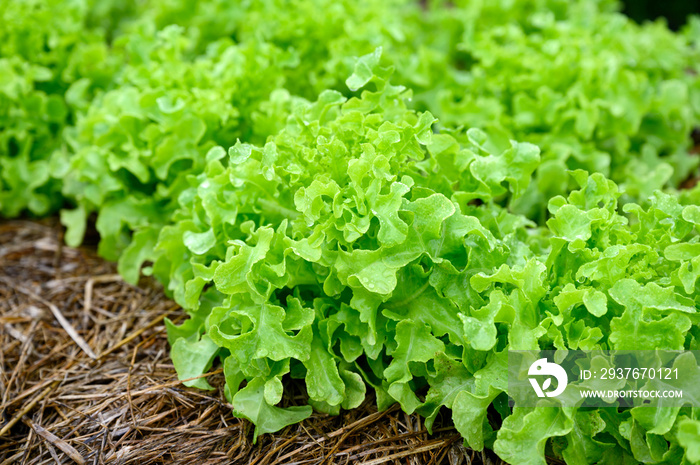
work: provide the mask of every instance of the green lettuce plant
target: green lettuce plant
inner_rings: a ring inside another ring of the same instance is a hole
[[[64,127],[70,124],[76,109],[84,106],[97,90],[108,86],[118,64],[110,58],[103,30],[87,27],[88,2],[78,0],[66,2],[50,0],[11,1],[0,4],[0,124],[0,215],[14,217],[27,210],[36,215],[44,215],[61,207],[60,180],[51,177],[50,155],[64,143],[61,134]]]

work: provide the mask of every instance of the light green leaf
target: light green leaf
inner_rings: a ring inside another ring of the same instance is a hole
[[[171,349],[171,358],[178,375],[178,379],[183,380],[195,377],[203,374],[211,368],[214,358],[221,348],[206,335],[203,335],[199,341],[194,341],[184,338],[180,338],[176,340]],[[199,378],[194,380],[186,381],[182,383],[189,387],[196,387],[200,389],[210,390],[214,389],[205,378]]]
[[[210,250],[216,243],[216,238],[213,230],[211,229],[201,233],[197,233],[190,231],[185,231],[183,234],[183,241],[186,247],[193,253],[199,255],[203,254]]]
[[[505,419],[494,444],[494,449],[499,456],[508,462],[526,465],[545,465],[546,461],[544,456],[545,446],[548,440],[553,437],[566,435],[570,433],[574,423],[571,417],[571,409],[553,405],[543,402],[536,408],[530,408],[514,407],[512,415]]]
[[[255,443],[259,435],[276,432],[289,425],[297,423],[309,417],[312,412],[311,406],[302,406],[282,408],[271,405],[265,400],[265,382],[258,377],[248,382],[247,386],[237,392],[233,397],[232,402],[234,415],[247,419],[255,424],[253,442]]]
[[[73,210],[61,210],[60,215],[60,221],[67,229],[64,237],[66,244],[72,247],[77,247],[82,243],[87,225],[87,212],[83,206],[79,206]]]
[[[692,463],[700,462],[700,421],[684,418],[679,422],[677,435],[679,443],[686,451],[686,458]]]

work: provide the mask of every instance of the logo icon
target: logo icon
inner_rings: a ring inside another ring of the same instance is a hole
[[[528,376],[538,375],[549,376],[543,383],[541,387],[536,379],[528,378],[538,397],[555,397],[563,393],[568,383],[568,377],[564,369],[556,363],[548,362],[546,358],[541,358],[533,363],[528,370]],[[550,392],[545,392],[552,385],[552,376],[557,380],[557,385],[556,389]]]

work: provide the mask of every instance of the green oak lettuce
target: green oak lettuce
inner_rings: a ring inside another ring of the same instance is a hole
[[[88,26],[89,6],[85,0],[62,1],[50,0],[12,1],[0,3],[0,214],[11,218],[27,210],[33,214],[44,215],[61,207],[60,180],[51,177],[51,154],[64,144],[61,134],[64,127],[70,125],[75,111],[87,104],[87,100],[110,84],[118,63],[110,57],[103,30]]]
[[[278,429],[311,413],[296,407],[278,407],[283,376],[304,379],[312,407],[328,414],[360,404],[367,385],[374,387],[380,408],[397,401],[405,411],[424,414],[430,427],[442,405],[451,409],[455,425],[472,448],[490,447],[513,463],[542,463],[548,442],[570,463],[614,463],[622,454],[639,461],[673,460],[683,454],[675,426],[694,418],[691,410],[677,409],[658,423],[639,410],[617,412],[550,407],[499,409],[501,429],[487,419],[487,409],[502,403],[507,392],[507,349],[695,348],[696,281],[681,262],[693,259],[697,207],[658,190],[644,207],[630,202],[621,208],[619,187],[601,174],[571,171],[571,182],[579,188],[549,201],[550,218],[544,228],[508,211],[524,192],[542,159],[536,146],[510,141],[498,131],[434,132],[436,121],[429,113],[416,113],[405,106],[412,93],[386,82],[387,71],[368,55],[347,82],[372,88],[349,100],[334,92],[323,93],[316,102],[296,106],[282,131],[262,145],[238,144],[212,158],[203,175],[191,179],[172,226],[164,228],[155,250],[153,271],[193,317],[179,327],[168,322],[169,334],[189,342],[173,348],[174,359],[210,340],[218,346],[235,414],[258,422],[263,408],[266,420],[256,434],[268,432],[273,418]],[[192,364],[175,364],[182,377],[191,376]],[[255,410],[241,401],[256,396]],[[656,435],[665,435],[666,448],[660,448]]]

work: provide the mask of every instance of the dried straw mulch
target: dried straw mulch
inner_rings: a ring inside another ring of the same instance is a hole
[[[438,419],[433,436],[427,433],[420,417],[406,415],[396,407],[377,413],[370,395],[362,407],[335,417],[318,414],[304,422],[287,428],[276,435],[262,435],[253,446],[251,423],[233,417],[221,391],[224,379],[217,369],[207,379],[220,391],[206,392],[184,387],[177,379],[168,355],[168,346],[162,320],[166,315],[175,320],[184,318],[183,313],[152,280],[144,279],[137,288],[124,283],[116,273],[114,265],[98,258],[93,245],[77,249],[62,246],[61,228],[55,220],[45,222],[7,221],[0,224],[0,465],[57,463],[102,464],[145,464],[164,463],[210,464],[356,464],[502,464],[492,453],[478,453],[464,448],[461,439],[447,419]],[[303,386],[290,384],[284,402],[288,405],[304,402]]]

